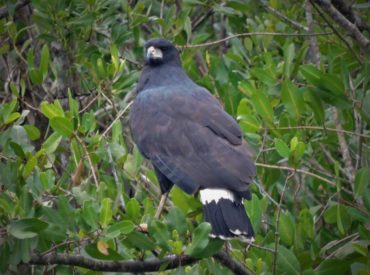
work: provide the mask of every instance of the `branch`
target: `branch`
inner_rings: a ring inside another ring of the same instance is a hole
[[[261,5],[268,11],[272,13],[275,16],[281,19],[296,29],[306,31],[310,30],[305,26],[289,18],[277,10],[273,8],[269,5],[268,4],[266,0],[260,0]]]
[[[356,25],[351,22],[341,13],[332,5],[330,1],[326,0],[314,0],[314,4],[315,3],[321,7],[327,14],[329,14],[332,19],[344,29],[358,42],[360,46],[366,53],[370,53],[370,42],[359,30]]]
[[[151,259],[143,261],[138,260],[132,261],[107,261],[91,259],[80,255],[56,254],[40,255],[32,254],[29,264],[34,265],[40,265],[44,266],[51,265],[60,265],[77,266],[96,271],[115,272],[129,272],[133,273],[146,272],[155,272],[161,270],[167,270],[176,268],[180,266],[192,265],[201,260],[187,255],[172,255],[166,256],[161,259]],[[249,275],[250,273],[243,265],[237,262],[224,252],[220,251],[213,256],[216,260],[236,274]]]
[[[219,262],[223,265],[227,267],[236,274],[239,275],[247,275],[252,274],[240,263],[235,261],[226,253],[222,251],[220,251],[213,256],[214,259]]]
[[[261,128],[261,130],[289,130],[304,129],[315,130],[328,131],[344,133],[357,136],[368,139],[370,138],[370,135],[363,134],[349,131],[341,129],[331,128],[316,126],[306,126],[302,125],[304,126],[296,126],[286,127],[268,128]]]
[[[343,0],[332,0],[332,3],[338,11],[342,13],[347,19],[358,27],[361,32],[366,31],[370,33],[370,26],[366,24],[364,20],[357,14],[352,9],[351,5],[347,5]]]
[[[31,3],[31,0],[19,0],[21,1],[17,1],[14,7],[14,9],[15,11]],[[0,9],[0,19],[2,19],[6,17],[9,13],[8,9],[5,7],[4,7]]]
[[[281,36],[313,36],[330,35],[334,33],[332,32],[312,33],[287,33],[267,32],[251,32],[247,33],[243,33],[232,35],[229,36],[222,39],[205,43],[200,44],[188,45],[178,45],[177,47],[182,49],[203,47],[216,45],[224,42],[234,38],[243,37],[256,36],[260,35]]]
[[[77,266],[96,271],[115,272],[130,272],[134,273],[143,272],[154,272],[159,270],[164,265],[166,265],[165,269],[171,269],[196,263],[200,259],[197,259],[187,255],[182,255],[178,256],[174,255],[167,256],[162,259],[152,259],[144,261],[136,260],[138,261],[104,261],[91,259],[80,255],[56,254],[50,254],[42,256],[33,254],[29,263],[33,265],[53,265],[55,264],[60,265]]]
[[[290,167],[284,166],[272,165],[260,163],[256,163],[256,166],[267,168],[283,170],[305,174],[316,178],[328,184],[333,187],[337,187],[336,183],[329,180],[321,176],[305,170],[292,168]],[[350,190],[343,188],[342,189],[342,190],[351,195],[352,193]]]
[[[316,66],[318,68],[320,68],[320,54],[317,40],[315,36],[311,36],[313,37],[309,37],[310,49],[310,54],[312,58],[313,62]],[[308,29],[309,32],[312,33],[314,32],[314,23],[312,13],[312,5],[309,0],[305,0],[305,12]]]
[[[276,274],[276,268],[278,252],[279,236],[279,227],[281,211],[281,207],[284,197],[287,185],[289,180],[294,176],[295,172],[296,171],[292,171],[287,177],[284,184],[280,199],[277,210],[277,215],[275,227],[275,243],[274,247],[273,264],[273,274]]]

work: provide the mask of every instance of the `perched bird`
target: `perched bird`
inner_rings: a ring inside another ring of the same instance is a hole
[[[204,211],[205,221],[209,222],[212,227],[211,237],[217,237],[223,239],[228,239],[237,237],[249,241],[253,240],[254,234],[251,223],[245,211],[242,199],[250,199],[251,195],[248,186],[255,175],[256,170],[238,124],[231,116],[224,111],[222,106],[214,96],[206,89],[193,82],[187,75],[182,68],[178,50],[169,41],[162,39],[152,39],[145,44],[145,65],[142,71],[137,87],[137,96],[132,106],[130,114],[130,127],[134,141],[143,155],[151,161],[158,179],[163,198],[170,190],[174,184],[190,195],[199,192]]]

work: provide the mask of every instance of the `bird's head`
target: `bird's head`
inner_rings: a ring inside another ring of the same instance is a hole
[[[181,65],[179,53],[175,46],[167,40],[159,38],[155,38],[148,41],[145,45],[144,49],[145,51],[144,56],[145,60],[145,64],[151,66],[159,66],[165,64]]]

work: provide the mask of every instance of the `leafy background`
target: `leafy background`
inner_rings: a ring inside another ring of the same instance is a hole
[[[178,267],[165,272],[175,273],[226,274],[230,270],[212,255],[226,248],[223,242],[208,239],[209,225],[202,222],[202,210],[198,199],[188,196],[177,188],[173,188],[161,219],[155,219],[154,214],[160,197],[158,184],[153,171],[132,143],[127,124],[127,116],[142,65],[143,45],[148,38],[163,36],[180,47],[184,69],[196,83],[206,87],[224,104],[226,110],[237,119],[255,155],[258,171],[256,182],[252,187],[252,200],[244,203],[256,232],[256,242],[249,246],[234,239],[227,247],[229,257],[252,274],[369,274],[369,216],[370,203],[368,158],[369,150],[370,71],[368,49],[333,17],[325,9],[325,1],[231,1],[203,1],[191,0],[161,1],[37,0],[16,2],[7,0],[0,9],[0,81],[1,85],[0,128],[0,272],[10,274],[22,272],[40,274],[103,273],[80,267],[76,264],[48,266],[42,257],[81,255],[95,261],[116,261],[160,259],[170,255],[177,257],[186,254],[197,259],[189,265]],[[368,2],[359,0],[350,7],[338,0],[333,2],[343,15],[370,18]],[[355,28],[368,38],[369,30],[365,20],[357,21]],[[142,231],[137,228],[141,223],[149,226]],[[162,264],[158,270],[166,270],[169,266]]]

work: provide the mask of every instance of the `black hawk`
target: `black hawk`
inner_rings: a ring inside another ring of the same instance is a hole
[[[204,211],[205,221],[209,222],[212,227],[211,237],[226,239],[237,237],[248,241],[253,240],[254,234],[251,223],[245,211],[242,199],[250,199],[251,195],[248,186],[257,172],[247,145],[243,139],[241,130],[237,123],[223,108],[216,98],[206,89],[194,83],[182,69],[179,53],[175,46],[163,39],[152,39],[145,44],[145,65],[142,71],[137,87],[137,96],[130,111],[130,123],[133,139],[141,153],[152,163],[159,182],[162,194],[167,194],[174,184],[190,195],[199,192]]]

